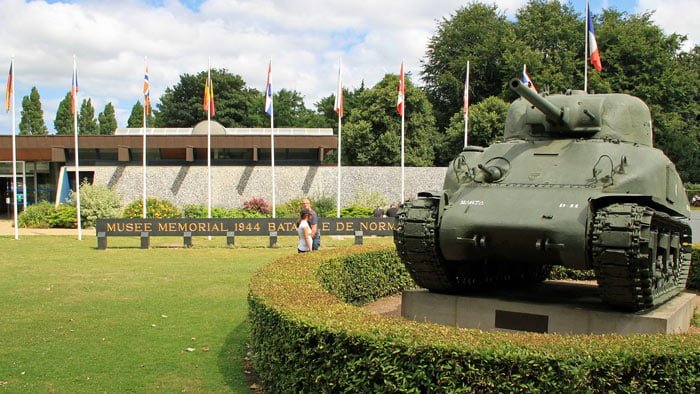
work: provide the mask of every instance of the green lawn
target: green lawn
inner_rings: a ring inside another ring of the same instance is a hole
[[[249,279],[258,268],[279,257],[296,253],[296,238],[280,237],[280,248],[268,249],[266,237],[236,237],[237,248],[225,248],[225,238],[195,238],[193,249],[181,249],[181,238],[152,238],[150,250],[140,250],[138,238],[109,238],[109,250],[97,250],[95,237],[85,237],[82,242],[73,237],[45,236],[26,236],[18,241],[8,237],[0,237],[0,391],[11,392],[235,392],[249,392],[243,373],[243,360],[248,333],[246,299]],[[349,246],[353,238],[337,240],[324,236],[324,247]],[[391,243],[391,238],[365,238],[365,243]]]

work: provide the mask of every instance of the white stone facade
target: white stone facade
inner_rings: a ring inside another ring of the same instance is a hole
[[[272,201],[272,171],[270,166],[212,166],[212,205],[230,208],[240,208],[245,201],[255,197]],[[186,204],[207,204],[207,166],[156,166],[147,167],[147,195],[170,201],[181,208]],[[322,196],[336,198],[337,184],[337,166],[275,166],[277,204],[282,204],[293,198]],[[342,167],[341,194],[341,207],[360,194],[374,192],[382,193],[389,202],[400,201],[401,179],[401,167]],[[94,173],[94,183],[112,186],[121,196],[124,204],[142,197],[142,166],[123,166],[97,166],[90,168]],[[405,167],[405,191],[407,196],[414,196],[420,191],[441,190],[447,167]]]

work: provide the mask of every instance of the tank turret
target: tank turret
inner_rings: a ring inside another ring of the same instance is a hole
[[[588,94],[575,90],[553,95],[538,94],[514,78],[508,85],[522,97],[511,103],[505,125],[504,140],[486,148],[467,147],[448,167],[443,190],[417,193],[418,198],[403,205],[397,217],[394,238],[398,253],[417,284],[434,292],[465,293],[491,287],[509,287],[545,280],[552,265],[595,270],[602,299],[615,308],[635,311],[655,307],[676,295],[685,287],[690,263],[690,228],[686,222],[690,212],[682,182],[673,164],[660,150],[653,148],[650,110],[642,100],[625,94]]]

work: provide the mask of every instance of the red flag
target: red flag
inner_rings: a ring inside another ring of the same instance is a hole
[[[216,111],[215,108],[213,89],[213,87],[210,72],[209,73],[206,82],[204,94],[203,109],[208,112],[209,112],[211,116],[214,116]]]
[[[11,63],[7,80],[7,85],[5,94],[6,102],[6,112],[9,112],[11,105],[11,97],[13,89],[14,82],[13,81],[13,64]]]
[[[587,9],[588,29],[588,37],[589,43],[588,47],[589,51],[590,62],[598,72],[602,72],[602,63],[594,32],[593,21],[592,16],[589,9]]]
[[[403,61],[401,64],[399,79],[398,91],[397,110],[400,115],[404,116],[404,108],[405,90],[405,86],[403,66]]]

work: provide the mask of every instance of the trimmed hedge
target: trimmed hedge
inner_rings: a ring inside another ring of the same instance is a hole
[[[363,305],[379,298],[397,293],[405,289],[415,287],[415,283],[408,273],[395,251],[391,249],[387,249],[372,252],[353,254],[324,261],[320,266],[317,272],[317,276],[324,289],[345,302],[354,305]]]
[[[347,304],[325,290],[317,276],[331,281],[348,279],[346,274],[331,275],[322,273],[347,255],[389,253],[377,247],[352,247],[283,258],[263,268],[252,279],[248,296],[253,362],[265,392],[572,392],[698,392],[700,385],[700,335],[561,335],[526,333],[485,332],[379,316],[367,310]],[[344,289],[346,285],[336,283],[327,287]],[[384,286],[368,286],[369,290]],[[360,261],[373,259],[365,256]]]

